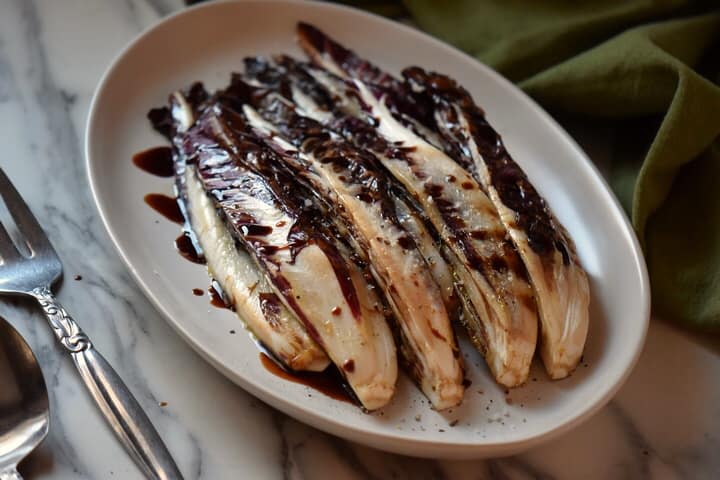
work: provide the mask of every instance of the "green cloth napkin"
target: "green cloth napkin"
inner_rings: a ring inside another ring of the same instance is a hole
[[[349,2],[389,16],[408,14],[420,28],[462,49],[508,77],[553,113],[576,115],[606,125],[610,122],[619,126],[620,135],[614,145],[615,161],[608,180],[630,215],[644,249],[650,273],[654,314],[692,326],[720,329],[720,132],[720,34],[718,2],[696,2],[684,0],[612,0],[608,1],[558,0],[459,0],[453,1],[407,0],[399,2],[369,1]]]

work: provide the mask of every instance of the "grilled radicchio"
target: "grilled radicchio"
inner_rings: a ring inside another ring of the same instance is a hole
[[[154,126],[174,143],[177,193],[183,198],[189,226],[208,262],[208,268],[250,330],[273,355],[290,370],[322,370],[332,361],[364,408],[371,410],[384,406],[394,394],[397,373],[396,344],[403,366],[437,410],[461,404],[463,393],[463,367],[452,323],[464,324],[475,346],[482,352],[496,381],[511,388],[526,381],[541,327],[540,353],[551,378],[564,378],[575,368],[583,350],[588,322],[588,283],[570,238],[465,90],[447,77],[411,66],[399,80],[369,63],[310,25],[298,24],[299,43],[311,59],[311,64],[285,56],[245,59],[245,73],[234,74],[230,86],[210,96],[199,84],[170,96],[169,106],[150,112]]]
[[[429,73],[418,67],[409,67],[403,71],[404,81],[400,81],[337,43],[312,26],[301,23],[298,27],[300,43],[315,64],[349,80],[353,79],[359,88],[372,93],[398,124],[442,150],[475,179],[492,202],[509,237],[524,263],[533,291],[541,326],[540,352],[548,374],[553,378],[564,378],[576,367],[582,355],[589,323],[589,288],[586,275],[579,263],[572,240],[520,167],[509,155],[500,137],[487,121],[483,110],[474,103],[469,93],[446,75]]]

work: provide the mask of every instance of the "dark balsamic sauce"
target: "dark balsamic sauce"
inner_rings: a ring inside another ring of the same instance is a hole
[[[272,227],[263,225],[255,224],[242,224],[241,228],[245,236],[249,236],[258,237],[270,235],[274,229]]]
[[[145,203],[172,222],[180,224],[183,224],[185,220],[181,211],[175,198],[164,194],[151,193],[144,196]]]
[[[335,367],[329,367],[323,372],[291,372],[284,369],[270,357],[264,353],[259,354],[261,363],[266,370],[277,377],[312,388],[333,399],[349,403],[355,405],[356,403],[350,395],[343,387],[343,381],[341,376]]]
[[[414,241],[411,237],[407,236],[403,236],[397,239],[398,243],[401,247],[402,248],[406,250],[410,250],[416,247],[416,245]]]
[[[217,308],[232,309],[225,301],[220,289],[214,280],[212,284],[208,289],[208,294],[210,298],[210,304]]]
[[[443,341],[447,341],[447,340],[438,330],[433,327],[431,327],[431,331],[433,335],[434,336],[440,340]]]
[[[280,323],[280,314],[282,310],[282,306],[280,298],[274,293],[263,292],[259,294],[261,311],[271,327],[276,330]]]
[[[318,246],[322,249],[330,263],[335,273],[339,285],[352,314],[358,322],[362,322],[362,315],[359,298],[355,289],[348,266],[345,261],[335,248],[328,244],[318,242]]]
[[[135,154],[132,158],[133,163],[139,168],[144,171],[151,174],[162,177],[172,177],[174,174],[174,165],[172,149],[166,146],[161,146],[148,149]]]
[[[485,230],[477,230],[469,232],[469,236],[474,239],[477,240],[482,241],[486,240],[491,237],[490,236],[490,232]]]
[[[187,232],[183,232],[174,242],[177,251],[182,257],[194,263],[201,264],[205,264],[206,262],[204,256],[198,253],[194,245],[190,236]]]

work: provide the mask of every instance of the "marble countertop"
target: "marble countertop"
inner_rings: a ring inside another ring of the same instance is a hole
[[[89,103],[94,89],[107,64],[136,34],[160,18],[185,6],[180,0],[0,0],[0,143],[3,147],[0,163],[24,196],[50,235],[65,265],[65,278],[58,295],[132,389],[170,447],[187,479],[275,478],[292,479],[439,479],[718,478],[720,458],[720,340],[688,334],[654,318],[645,350],[632,376],[614,400],[598,414],[568,434],[516,457],[462,462],[412,458],[388,454],[336,438],[299,423],[256,400],[215,371],[175,334],[136,286],[110,242],[91,199],[85,172],[82,145]],[[2,298],[0,313],[18,328],[37,353],[50,389],[52,424],[48,439],[20,468],[28,479],[138,479],[143,477],[123,451],[89,399],[69,358],[57,345],[39,310],[27,302]],[[569,129],[596,162],[606,167],[612,159],[613,132],[589,130],[575,124]]]

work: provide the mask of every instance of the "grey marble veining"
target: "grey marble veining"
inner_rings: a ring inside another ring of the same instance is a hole
[[[183,7],[180,0],[0,0],[0,164],[14,181],[50,235],[63,260],[66,274],[59,296],[132,389],[167,442],[188,479],[266,478],[271,479],[436,479],[717,478],[720,465],[720,342],[690,336],[659,321],[653,321],[644,354],[627,384],[612,403],[577,429],[520,456],[493,460],[454,462],[397,456],[339,440],[288,418],[245,393],[206,364],[168,327],[134,283],[112,247],[92,203],[84,169],[82,139],[90,99],[103,70],[126,43],[154,21]],[[0,312],[22,332],[38,356],[50,389],[52,420],[50,437],[20,469],[29,479],[136,479],[141,477],[90,402],[70,361],[57,346],[39,311],[23,300],[1,299]],[[613,140],[612,131],[598,132],[573,124],[570,129],[595,161],[607,166]]]

